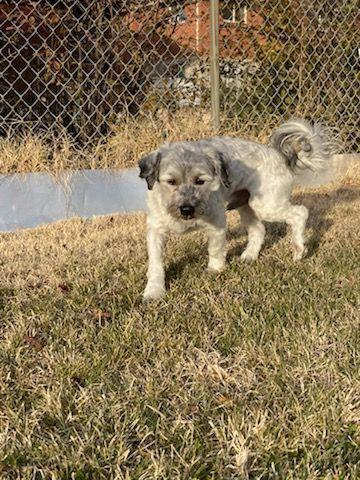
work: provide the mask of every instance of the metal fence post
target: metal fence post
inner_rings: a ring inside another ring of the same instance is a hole
[[[219,64],[219,0],[210,0],[210,71],[211,93],[211,108],[213,125],[215,130],[218,130],[220,126],[220,87]]]

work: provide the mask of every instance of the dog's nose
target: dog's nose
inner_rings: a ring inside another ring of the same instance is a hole
[[[180,212],[183,217],[190,217],[194,215],[195,210],[194,206],[188,205],[184,205],[180,207]]]

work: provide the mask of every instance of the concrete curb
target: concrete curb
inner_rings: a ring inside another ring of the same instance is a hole
[[[138,211],[144,211],[146,207],[146,183],[138,178],[138,169],[130,169],[121,171],[97,170],[76,171],[71,173],[66,172],[56,179],[48,174],[37,173],[6,175],[0,175],[0,231],[15,231],[21,228],[34,227],[52,222],[77,216],[88,218],[97,215],[103,215],[115,213],[128,213]]]
[[[78,216],[85,218],[90,218],[97,215],[104,215],[118,213],[128,213],[146,210],[146,182],[137,177],[139,172],[137,168],[119,171],[105,170],[84,170],[72,172],[64,172],[59,178],[55,178],[48,174],[39,173],[0,175],[0,231],[15,231],[22,228],[28,228]],[[327,178],[323,176],[311,178],[313,174],[309,171],[309,178],[304,180],[307,186],[316,186],[316,182],[323,183],[329,182],[344,174],[349,166],[360,161],[360,154],[347,154],[334,156],[336,173],[332,174]]]

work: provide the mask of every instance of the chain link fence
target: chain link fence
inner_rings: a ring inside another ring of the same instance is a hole
[[[6,131],[64,129],[81,144],[88,145],[108,135],[114,125],[119,125],[131,118],[156,118],[157,112],[164,110],[169,114],[183,110],[187,116],[191,109],[210,111],[216,116],[212,99],[218,99],[220,128],[234,117],[252,132],[265,124],[271,127],[293,114],[323,122],[338,127],[349,151],[357,150],[359,142],[360,79],[359,75],[360,13],[357,0],[342,0],[192,1],[92,0],[0,1],[0,70],[0,130],[4,135]],[[218,10],[216,30],[211,38],[211,9],[214,5]],[[218,77],[219,82],[210,81],[210,72]],[[218,47],[210,53],[211,44]]]

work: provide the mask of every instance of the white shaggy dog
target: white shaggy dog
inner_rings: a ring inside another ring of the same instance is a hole
[[[264,240],[265,230],[263,222],[284,222],[291,227],[295,261],[303,257],[305,250],[304,230],[308,214],[306,207],[289,203],[294,183],[301,183],[302,177],[311,172],[325,172],[330,167],[333,150],[333,144],[327,137],[323,128],[295,118],[283,124],[272,134],[271,147],[239,138],[217,137],[205,140],[165,144],[156,151],[141,159],[139,163],[140,177],[146,179],[148,186],[148,230],[147,239],[149,263],[147,276],[148,280],[144,295],[145,299],[161,298],[165,291],[165,278],[163,262],[163,248],[166,235],[170,232],[181,234],[196,229],[205,229],[209,237],[208,249],[209,255],[208,270],[218,272],[224,268],[226,255],[226,209],[237,209],[248,234],[248,244],[240,258],[245,261],[251,261],[257,258]]]

